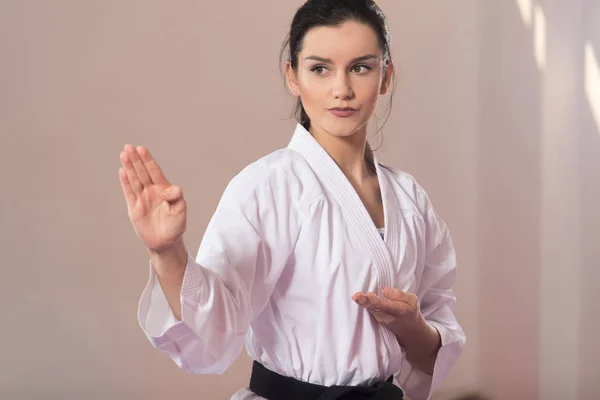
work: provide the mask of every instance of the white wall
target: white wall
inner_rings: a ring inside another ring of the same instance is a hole
[[[597,242],[600,220],[598,214],[600,139],[598,126],[591,116],[590,102],[585,93],[585,43],[590,40],[597,53],[600,16],[598,1],[522,0],[509,1],[488,1],[482,9],[481,26],[478,149],[478,212],[480,287],[480,385],[496,398],[539,399],[596,399],[599,386],[597,379],[599,348],[592,332],[598,331],[598,323],[592,316],[597,315],[600,297],[592,286],[597,280],[600,263]]]

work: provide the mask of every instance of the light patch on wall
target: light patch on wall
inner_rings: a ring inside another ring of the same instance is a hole
[[[536,62],[539,68],[543,70],[546,64],[546,18],[542,9],[538,4],[534,8],[534,51]]]
[[[585,46],[585,92],[590,105],[591,110],[597,125],[598,132],[600,133],[600,67],[595,53],[593,47],[590,42],[587,42]]]
[[[524,23],[526,26],[530,26],[532,21],[532,0],[516,0],[522,18]]]

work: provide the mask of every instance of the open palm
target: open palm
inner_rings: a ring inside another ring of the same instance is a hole
[[[120,156],[122,167],[119,171],[120,181],[127,204],[128,214],[137,234],[147,248],[152,251],[159,252],[167,250],[179,240],[185,231],[186,227],[186,205],[181,188],[169,183],[158,164],[147,149],[141,146],[135,147],[127,144]]]

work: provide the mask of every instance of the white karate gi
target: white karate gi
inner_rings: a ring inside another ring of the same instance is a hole
[[[460,355],[465,342],[465,336],[451,309],[455,300],[451,287],[455,277],[456,259],[448,228],[435,212],[426,194],[410,174],[376,163],[385,216],[384,240],[357,194],[338,166],[305,128],[298,124],[288,147],[274,152],[249,165],[230,182],[208,226],[196,257],[189,254],[181,293],[182,321],[175,320],[151,265],[149,281],[141,296],[138,315],[140,324],[154,347],[169,354],[181,369],[198,374],[221,374],[236,360],[245,344],[249,356],[277,373],[319,385],[363,385],[385,380],[392,374],[411,400],[427,399],[440,384]],[[386,286],[417,294],[422,314],[441,333],[442,343],[432,377],[412,368],[394,335],[351,299],[353,293],[373,291],[378,294]],[[259,398],[243,388],[233,399]]]

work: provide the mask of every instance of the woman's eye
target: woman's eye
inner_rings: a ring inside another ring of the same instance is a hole
[[[323,74],[326,68],[323,66],[314,66],[311,71],[314,72],[319,75]]]
[[[365,72],[370,70],[371,68],[365,65],[357,65],[352,68],[353,73],[354,72],[359,73]]]

